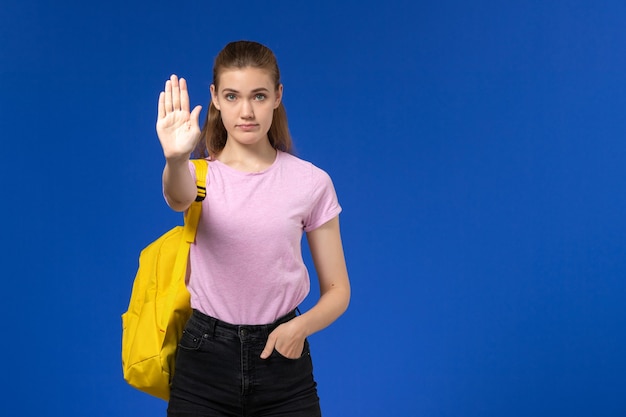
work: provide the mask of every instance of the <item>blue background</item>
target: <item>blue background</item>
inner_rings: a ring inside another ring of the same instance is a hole
[[[360,1],[106,1],[12,1],[0,5],[0,107],[2,218],[2,298],[3,416],[163,416],[166,404],[128,387],[122,378],[120,359],[121,313],[126,309],[140,248],[181,219],[162,202],[160,178],[164,160],[154,129],[158,94],[171,72],[188,78],[192,104],[207,105],[213,57],[229,40],[252,39],[268,44],[278,56],[285,87],[285,102],[299,156],[330,172],[343,206],[342,229],[353,289],[351,308],[336,324],[310,338],[325,416],[626,416],[626,217],[626,117],[626,4],[621,1],[387,1],[368,4]],[[316,301],[314,291],[304,307]]]

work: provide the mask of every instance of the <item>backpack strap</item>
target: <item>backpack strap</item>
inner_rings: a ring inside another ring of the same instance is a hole
[[[197,196],[195,201],[203,201],[206,195],[206,178],[208,170],[208,161],[204,159],[194,159],[192,161],[195,167],[196,173]]]
[[[197,193],[196,200],[192,203],[187,212],[185,218],[185,225],[184,238],[189,244],[194,242],[201,212],[202,202],[206,196],[206,178],[208,170],[208,162],[203,159],[195,159],[191,161],[194,163],[196,171],[196,179]]]
[[[201,159],[199,160],[192,160],[196,169],[196,175],[197,195],[196,199],[189,208],[184,218],[184,222],[183,234],[172,271],[172,275],[175,279],[184,281],[186,275],[190,245],[194,242],[201,213],[202,203],[206,195],[206,178],[208,170],[208,161]],[[170,315],[173,309],[174,303],[179,291],[168,291],[168,294],[165,305],[164,310],[167,314],[163,314],[162,319],[161,328],[165,329],[169,320]],[[179,289],[185,284],[182,283],[172,283]]]

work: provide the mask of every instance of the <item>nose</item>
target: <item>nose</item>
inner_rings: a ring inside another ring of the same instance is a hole
[[[252,103],[248,100],[243,100],[242,104],[241,113],[241,117],[245,119],[250,119],[254,117],[254,113]]]

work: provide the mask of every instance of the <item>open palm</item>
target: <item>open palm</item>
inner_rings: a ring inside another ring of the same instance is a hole
[[[158,103],[158,116],[156,126],[157,133],[166,158],[189,157],[195,148],[200,138],[199,117],[201,106],[197,106],[190,112],[189,96],[185,79],[173,75],[165,82],[165,91],[160,92]]]

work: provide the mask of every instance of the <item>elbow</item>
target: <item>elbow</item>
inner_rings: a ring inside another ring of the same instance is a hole
[[[348,309],[350,303],[351,297],[351,289],[349,283],[345,285],[339,286],[332,288],[336,302],[337,308],[340,316]]]
[[[344,290],[344,302],[342,314],[347,310],[350,304],[351,298],[351,290],[349,284]]]
[[[173,210],[177,212],[183,212],[187,210],[190,206],[192,202],[193,201],[187,201],[176,199],[166,193],[165,196],[166,201],[169,207]]]

